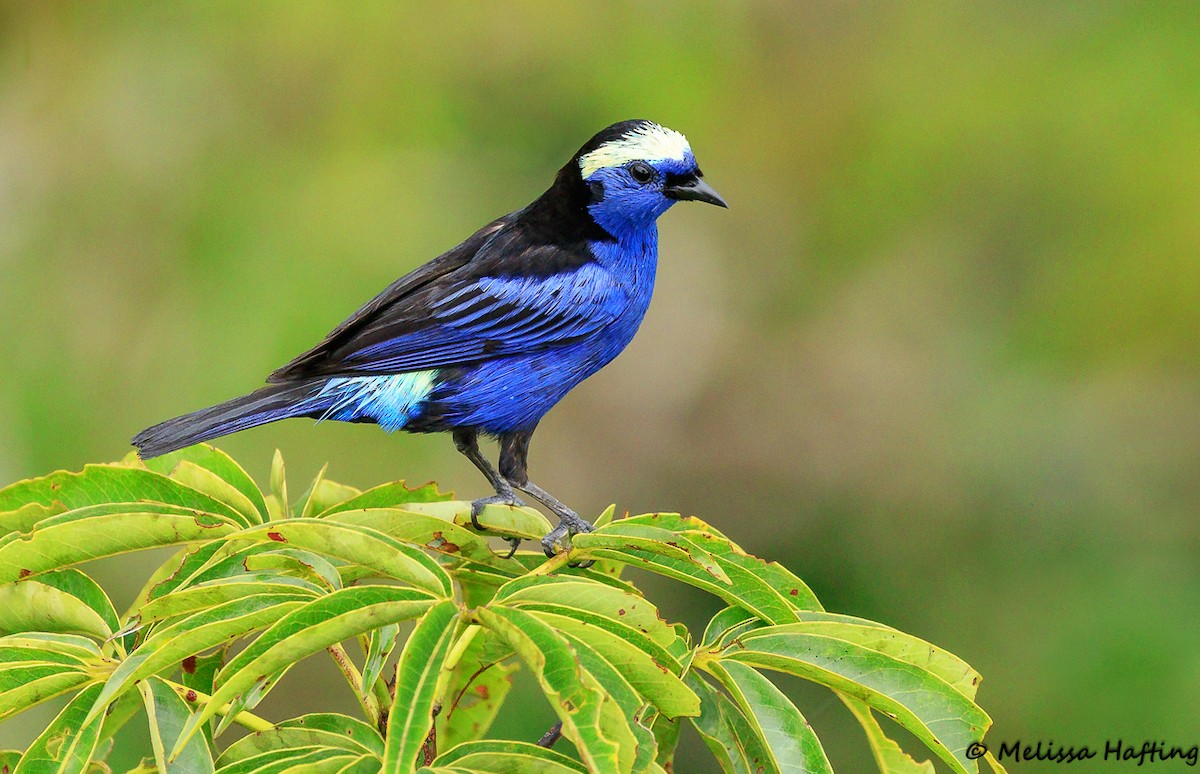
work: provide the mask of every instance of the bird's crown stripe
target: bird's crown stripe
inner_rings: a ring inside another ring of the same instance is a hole
[[[654,161],[668,159],[683,160],[691,149],[684,135],[656,124],[647,124],[617,139],[608,142],[580,157],[579,163],[582,175],[585,179],[601,168],[617,166],[637,160]]]

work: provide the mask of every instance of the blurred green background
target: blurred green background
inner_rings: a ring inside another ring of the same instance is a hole
[[[1191,4],[1090,2],[985,4],[671,3],[566,4],[60,3],[0,3],[0,482],[121,457],[142,426],[249,391],[396,277],[538,195],[583,140],[612,121],[645,116],[687,133],[709,179],[733,208],[678,207],[664,218],[658,293],[638,337],[623,356],[568,397],[541,425],[530,460],[534,479],[591,516],[611,501],[630,511],[675,510],[702,515],[756,554],[782,561],[807,580],[830,609],[881,620],[953,650],[986,676],[978,698],[996,721],[990,739],[1102,746],[1106,739],[1200,743],[1194,708],[1200,689],[1200,260],[1200,78],[1195,62],[1200,19]],[[479,497],[487,486],[444,436],[387,436],[376,428],[296,421],[231,436],[220,443],[263,481],[273,448],[283,449],[296,488],[328,460],[331,478],[362,487],[403,476]],[[318,660],[283,682],[261,709],[270,718],[353,700],[333,670]],[[838,702],[801,689],[802,706],[840,771],[866,770],[861,737]],[[659,585],[650,591],[672,617],[695,624],[717,607],[705,596]],[[536,740],[551,717],[531,707],[502,719],[504,734]],[[50,709],[0,724],[0,748],[26,743]],[[129,568],[96,569],[122,607],[136,590]],[[689,738],[678,771],[709,771]]]

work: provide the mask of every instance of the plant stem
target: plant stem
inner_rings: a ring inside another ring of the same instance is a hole
[[[373,693],[367,695],[363,689],[361,674],[351,660],[348,654],[339,643],[326,648],[330,654],[350,686],[363,711],[373,725],[378,725],[380,716],[380,706]]]
[[[560,569],[571,561],[573,561],[573,551],[564,551],[549,559],[541,565],[526,574],[528,576],[535,576],[548,575]]]
[[[274,724],[247,711],[243,711],[233,718],[233,722],[251,731],[266,731],[274,728]],[[174,691],[189,704],[206,704],[211,700],[211,696],[202,692],[174,682],[169,680],[165,680]],[[227,716],[231,708],[231,704],[227,703],[215,710],[222,717]]]

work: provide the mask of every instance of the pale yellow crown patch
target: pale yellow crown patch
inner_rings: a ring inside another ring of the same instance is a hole
[[[579,161],[582,176],[585,180],[600,168],[619,166],[636,160],[655,161],[670,159],[683,160],[690,148],[688,142],[683,134],[653,123],[647,123],[620,138],[606,143],[581,157]]]

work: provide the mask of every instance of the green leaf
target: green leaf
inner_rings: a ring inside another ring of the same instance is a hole
[[[648,727],[638,722],[646,706],[645,701],[617,667],[588,642],[564,632],[565,637],[578,657],[581,665],[603,688],[611,696],[621,709],[635,740],[635,755],[631,770],[635,772],[645,772],[655,760],[657,749],[655,737]]]
[[[677,657],[681,657],[687,648],[675,631],[660,615],[656,607],[641,595],[588,578],[557,576],[526,576],[509,582],[497,591],[494,600],[513,607],[546,603],[592,612],[633,628],[651,639]]]
[[[144,461],[140,461],[146,468],[165,475],[171,476],[180,462],[186,461],[209,471],[234,488],[251,503],[257,516],[247,513],[252,523],[260,523],[269,519],[269,514],[263,495],[251,477],[240,465],[224,452],[206,443],[191,446],[184,449]]]
[[[55,573],[50,573],[37,579],[0,585],[0,635],[34,631],[87,634],[103,641],[113,633],[113,629],[103,615],[82,598],[58,586],[74,586],[83,594],[90,596],[91,587],[87,587],[78,576],[86,577],[81,572],[67,578]],[[93,588],[103,594],[93,583]],[[111,602],[108,607],[111,612]]]
[[[168,765],[167,752],[175,745],[186,722],[192,714],[188,705],[175,691],[172,687],[160,678],[152,676],[139,684],[149,723],[150,735],[156,763],[160,771],[169,774],[176,772],[183,774],[203,774],[214,771],[214,765],[207,741],[201,736],[194,737],[184,745],[178,756]]]
[[[362,674],[362,694],[364,699],[372,693],[373,687],[381,674],[383,666],[394,648],[399,634],[399,624],[390,624],[371,631],[368,636],[368,641]]]
[[[438,747],[448,749],[462,742],[478,740],[487,732],[507,697],[512,685],[512,675],[520,666],[515,662],[504,662],[513,653],[512,648],[502,641],[494,631],[480,627],[467,630],[471,639],[447,680],[443,708],[436,720]]]
[[[439,755],[434,762],[435,767],[453,767],[457,770],[479,772],[483,774],[587,774],[588,769],[576,761],[560,753],[525,742],[491,740],[463,743]]]
[[[841,628],[833,629],[826,621],[755,630],[737,638],[723,654],[722,660],[731,659],[752,666],[787,672],[824,685],[857,699],[893,718],[923,742],[957,772],[976,772],[977,764],[965,756],[966,746],[982,737],[991,722],[986,714],[959,690],[925,668],[898,657],[892,644],[885,650],[879,649],[878,631],[870,631],[875,627],[835,624]],[[911,657],[912,653],[904,649],[899,655]]]
[[[229,662],[218,676],[219,687],[204,710],[189,721],[184,740],[188,738],[223,705],[251,688],[265,676],[274,674],[308,655],[377,627],[416,617],[432,606],[437,600],[417,589],[379,586],[368,586],[343,589],[307,603],[284,616]]]
[[[361,760],[362,756],[354,753],[329,747],[306,746],[304,747],[269,751],[225,766],[218,770],[222,774],[282,774],[286,772],[293,774],[333,774],[343,771]],[[379,763],[375,761],[372,767],[364,770],[379,772]]]
[[[438,563],[421,551],[412,548],[377,530],[330,520],[296,518],[243,531],[230,538],[230,542],[273,542],[316,552],[323,555],[366,567],[381,575],[406,582],[442,597],[449,597],[452,593],[451,579]]]
[[[271,513],[271,520],[290,517],[288,495],[287,490],[285,464],[281,453],[277,448],[273,456],[269,479],[269,485],[271,494],[281,511],[279,514]]]
[[[206,655],[184,657],[181,663],[181,682],[185,688],[191,689],[210,696],[214,689],[216,675],[224,664],[228,645]],[[214,745],[212,723],[208,723],[204,728],[204,737],[210,749],[216,749]]]
[[[241,515],[227,505],[207,495],[162,475],[146,469],[110,464],[85,466],[82,472],[76,473],[61,471],[39,478],[18,482],[0,490],[0,512],[14,510],[33,503],[49,506],[60,506],[67,511],[104,503],[135,503],[150,502],[167,504],[237,520]]]
[[[219,475],[206,468],[189,461],[185,460],[180,462],[171,475],[171,478],[209,496],[226,505],[238,514],[238,522],[245,527],[260,524],[263,518],[252,500],[244,494],[236,487],[222,479]]]
[[[327,466],[323,466],[310,486],[308,491],[300,499],[300,515],[305,518],[315,517],[327,510],[336,506],[362,493],[358,489],[330,481],[324,477]]]
[[[651,725],[651,731],[655,739],[657,749],[655,762],[659,767],[668,768],[673,765],[675,751],[677,747],[682,726],[681,719],[669,719],[660,714],[653,718]]]
[[[512,560],[504,560],[492,550],[485,538],[454,523],[428,514],[412,511],[388,509],[370,509],[366,510],[345,510],[321,516],[328,521],[374,529],[406,543],[418,545],[456,559],[465,559],[498,569],[509,576],[520,572],[521,566]]]
[[[222,766],[247,759],[264,752],[313,746],[337,749],[359,754],[366,754],[381,761],[384,753],[384,740],[374,728],[361,720],[337,713],[315,713],[283,721],[271,730],[253,733],[233,743],[220,755],[219,762]]]
[[[631,628],[594,615],[548,605],[540,605],[536,608],[526,608],[555,630],[586,642],[616,668],[634,689],[668,717],[699,714],[699,700],[677,675],[682,673],[682,666],[642,634]]]
[[[331,504],[315,515],[326,516],[339,512],[369,509],[395,509],[409,504],[447,501],[451,499],[451,495],[439,492],[435,484],[430,483],[414,488],[409,488],[404,481],[397,481],[378,486]]]
[[[630,551],[639,556],[649,555],[696,566],[720,583],[728,584],[730,580],[721,568],[707,552],[682,535],[655,527],[621,521],[609,525],[599,530],[574,536],[573,544],[581,557],[598,556],[614,557],[619,560],[624,552]]]
[[[770,681],[752,668],[736,662],[710,662],[708,668],[726,688],[750,724],[769,756],[769,771],[826,774],[832,774],[832,769],[817,736],[795,705]]]
[[[459,625],[459,611],[454,601],[446,600],[429,609],[418,623],[406,643],[397,666],[395,686],[395,698],[388,721],[384,769],[390,772],[415,772],[418,764],[417,757],[434,723],[432,712],[436,696],[436,690],[443,665]]]
[[[936,774],[934,764],[929,760],[918,762],[904,751],[897,743],[886,735],[868,706],[857,700],[844,695],[838,694],[862,726],[881,774]]]
[[[61,504],[57,503],[46,505],[39,503],[30,503],[10,511],[0,512],[0,536],[18,532],[28,532],[39,522],[50,516],[58,514],[66,510]]]
[[[74,665],[88,670],[102,664],[102,656],[98,645],[92,640],[79,635],[42,632],[26,632],[0,637],[0,665],[10,665],[22,661],[48,661]]]
[[[527,612],[504,607],[488,608],[477,610],[480,622],[498,633],[511,644],[536,677],[552,707],[563,722],[563,734],[574,743],[585,763],[594,770],[628,773],[632,767],[636,742],[620,707],[586,671],[581,669],[576,656],[567,641],[550,626]]]
[[[4,720],[41,702],[78,688],[96,680],[96,676],[84,667],[63,663],[39,662],[11,662],[0,664],[0,720]]]
[[[91,755],[97,744],[103,718],[98,718],[86,723],[84,718],[100,690],[100,685],[93,685],[85,689],[72,699],[53,721],[27,749],[14,770],[14,774],[81,774],[86,771]]]
[[[690,720],[724,772],[731,774],[762,774],[768,770],[770,758],[760,739],[740,709],[726,696],[693,673],[687,676],[687,684],[701,699],[701,715]]]
[[[187,511],[177,506],[142,503],[136,504],[116,503],[72,511],[44,520],[30,533],[14,535],[0,546],[0,582],[10,582],[35,574],[106,556],[142,549],[216,538],[234,531],[236,523],[231,519],[200,511]]]
[[[723,646],[729,635],[750,628],[759,628],[767,624],[759,619],[752,613],[738,606],[728,606],[714,615],[707,625],[701,640],[702,647],[708,649],[718,649]]]
[[[187,658],[277,622],[289,612],[299,609],[304,604],[291,596],[262,594],[230,601],[179,620],[156,630],[131,654],[122,661],[109,677],[93,712],[99,713],[137,680],[173,668]]]
[[[325,591],[304,580],[275,573],[246,573],[238,577],[217,579],[179,590],[153,600],[142,607],[140,617],[143,623],[147,623],[214,607],[228,601],[259,594],[271,594],[298,600],[307,600],[321,595]]]

